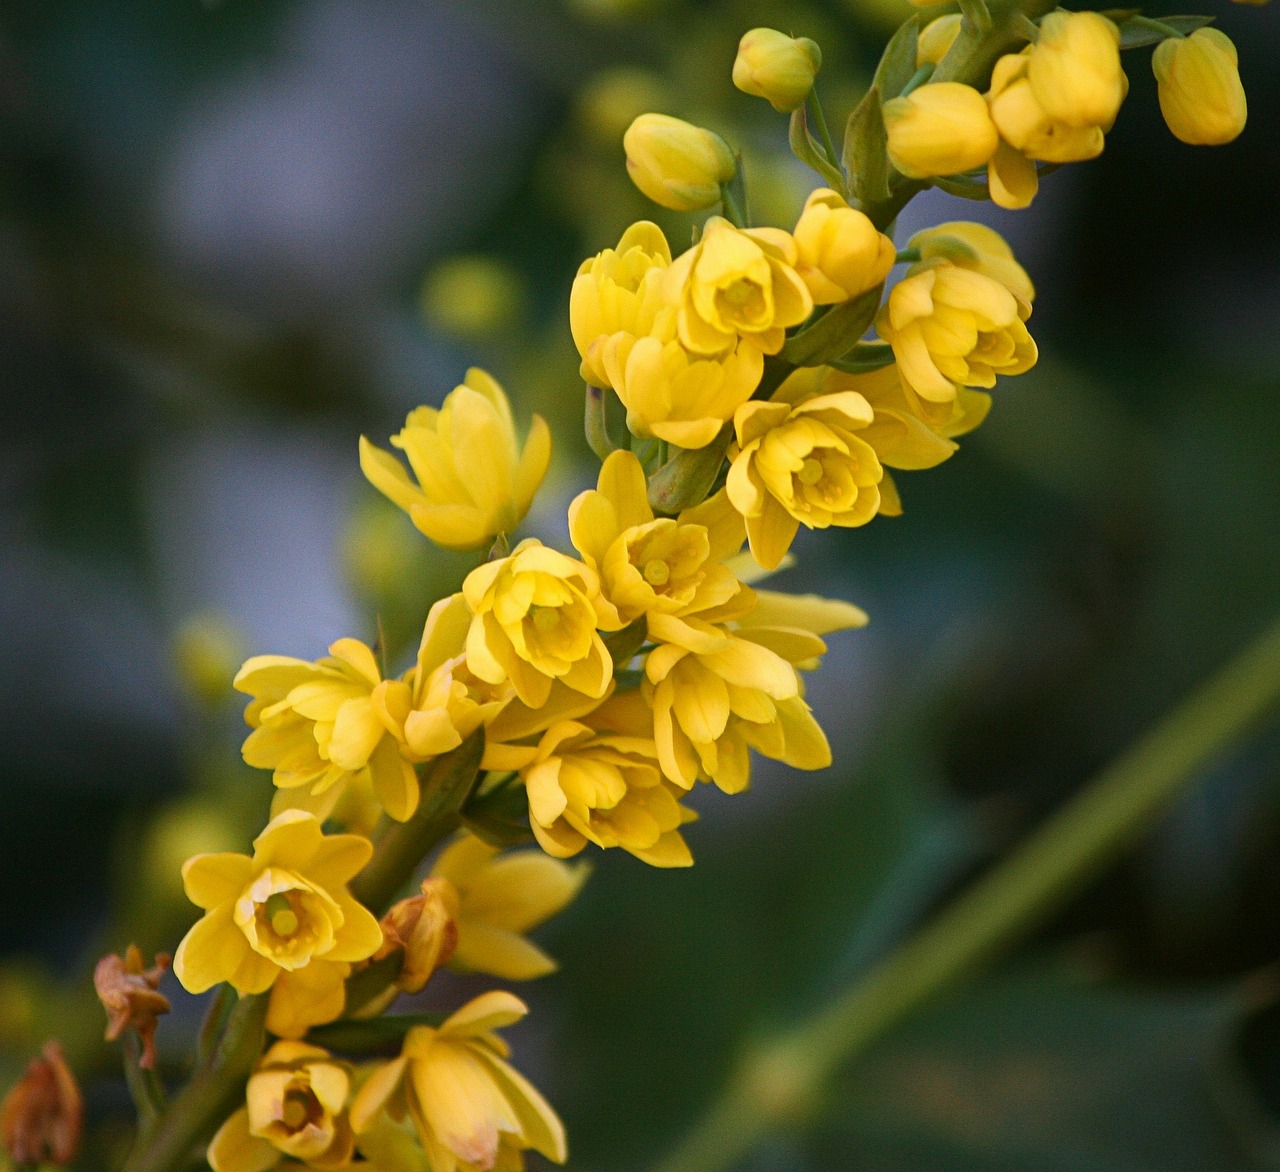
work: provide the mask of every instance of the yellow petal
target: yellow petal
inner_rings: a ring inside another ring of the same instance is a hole
[[[206,910],[212,909],[225,902],[237,898],[251,879],[254,872],[253,862],[248,856],[232,853],[213,853],[194,856],[187,860],[182,869],[184,888],[188,898],[197,906]]]
[[[250,1134],[247,1109],[242,1107],[233,1114],[219,1129],[210,1142],[206,1155],[208,1163],[213,1172],[268,1172],[282,1161],[282,1154],[268,1141]]]
[[[400,1057],[380,1067],[367,1079],[353,1101],[349,1115],[353,1129],[359,1134],[369,1129],[397,1090],[406,1071],[407,1059]]]
[[[440,1034],[456,1037],[472,1037],[513,1024],[527,1015],[528,1006],[516,996],[504,991],[490,991],[473,999],[450,1016],[440,1027]]]
[[[468,972],[486,973],[504,980],[531,980],[548,974],[556,970],[555,962],[530,941],[515,932],[477,921],[466,921],[459,926],[457,947],[450,963],[452,967]]]
[[[174,956],[173,971],[187,992],[198,994],[230,978],[249,949],[248,942],[233,921],[233,904],[226,903],[206,913],[185,935]]]

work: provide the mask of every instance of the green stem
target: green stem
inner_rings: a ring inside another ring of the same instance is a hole
[[[218,1041],[236,1001],[235,991],[230,985],[224,984],[219,986],[208,1008],[197,1039],[196,1064],[202,1067],[214,1052]]]
[[[839,167],[839,155],[836,150],[825,116],[824,112],[815,87],[810,92],[806,100],[819,133],[820,140],[832,165]]]
[[[911,77],[901,92],[900,97],[906,97],[916,89],[928,82],[933,75],[936,67],[932,62],[925,62]]]
[[[142,1067],[142,1045],[138,1034],[132,1030],[127,1030],[122,1037],[123,1063],[126,1085],[137,1112],[141,1134],[145,1136],[165,1108],[165,1093],[153,1071]]]
[[[209,1063],[198,1070],[150,1129],[144,1129],[124,1168],[124,1172],[177,1172],[191,1164],[199,1146],[206,1142],[243,1097],[245,1083],[262,1050],[265,1018],[270,996],[264,994],[241,998],[229,1018],[225,1032]]]
[[[746,225],[744,210],[739,204],[734,194],[730,183],[721,183],[720,188],[721,192],[722,210],[725,218],[736,227],[745,229]]]
[[[476,781],[484,746],[483,729],[474,733],[456,749],[433,760],[422,769],[420,802],[417,810],[406,823],[393,823],[378,841],[373,859],[350,885],[351,893],[375,915],[383,915],[402,888],[408,883],[417,867],[431,850],[460,824],[459,812]]]
[[[1183,792],[1205,768],[1280,703],[1280,622],[1276,622],[1240,655],[1154,727],[1007,858],[862,979],[817,1014],[750,1055],[730,1087],[678,1150],[660,1166],[660,1172],[717,1172],[729,1168],[775,1128],[808,1118],[823,1087],[839,1068],[928,1000],[978,971],[1026,935],[1120,853],[1149,822]]]

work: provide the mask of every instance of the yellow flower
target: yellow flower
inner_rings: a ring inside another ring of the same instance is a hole
[[[924,84],[904,97],[894,98],[884,104],[883,111],[889,158],[898,171],[909,177],[918,179],[957,174],[986,165],[996,150],[998,136],[985,100],[973,87],[954,82]]]
[[[421,1025],[408,1031],[400,1057],[377,1070],[359,1091],[351,1108],[351,1121],[358,1135],[374,1130],[384,1109],[395,1119],[412,1119],[432,1169],[489,1170],[516,1155],[505,1167],[520,1169],[519,1152],[531,1148],[559,1164],[568,1158],[563,1124],[539,1092],[505,1060],[509,1049],[493,1031],[522,1019],[528,1008],[510,993],[495,991],[478,996],[436,1028]]]
[[[866,614],[848,604],[805,596],[753,592],[750,609],[731,624],[690,624],[689,638],[655,647],[646,660],[644,694],[652,707],[659,762],[666,777],[686,790],[698,780],[710,780],[728,794],[746,789],[750,775],[749,748],[803,770],[820,769],[831,763],[830,748],[803,697],[797,667],[814,667],[826,647],[819,634],[865,624]]]
[[[740,339],[728,352],[708,357],[690,353],[677,338],[676,312],[669,307],[660,314],[650,335],[641,338],[619,333],[603,348],[602,357],[612,385],[627,410],[627,426],[632,433],[643,438],[655,437],[689,449],[703,448],[713,440],[737,407],[749,398],[759,384],[763,369],[762,351],[750,341]]]
[[[431,869],[432,878],[449,883],[455,895],[453,916],[457,929],[457,946],[449,964],[458,970],[489,974],[505,980],[530,980],[553,972],[557,966],[526,934],[564,909],[576,896],[590,871],[586,866],[570,866],[537,850],[502,852],[471,834],[465,834],[444,850]]]
[[[878,231],[863,212],[850,208],[841,196],[833,190],[823,188],[814,191],[807,199],[794,233],[798,256],[796,267],[816,305],[833,304],[851,299],[881,284],[894,265],[896,253],[892,240]]]
[[[720,185],[732,179],[736,169],[733,153],[722,138],[710,131],[666,115],[646,112],[635,119],[625,133],[623,140],[629,175],[642,193],[659,205],[676,211],[694,211],[714,206],[721,198]]]
[[[810,38],[794,38],[771,28],[755,28],[746,33],[740,40],[732,71],[733,84],[742,92],[768,100],[775,110],[784,113],[791,112],[803,104],[811,91],[822,60],[819,46]]]
[[[597,387],[613,386],[603,352],[617,347],[624,338],[634,339],[650,334],[663,304],[663,275],[671,260],[669,246],[660,228],[649,221],[638,221],[626,230],[615,249],[607,249],[582,263],[571,289],[569,311],[571,332],[582,359],[581,374],[586,382]]]
[[[207,1156],[212,1172],[269,1172],[287,1159],[296,1160],[311,1168],[346,1168],[355,1151],[354,1136],[345,1110],[351,1086],[350,1070],[323,1049],[294,1041],[277,1042],[262,1058],[246,1087],[246,1106],[239,1109],[221,1127],[209,1145]]]
[[[466,665],[480,679],[496,685],[509,680],[522,702],[535,709],[546,703],[554,680],[560,680],[570,688],[591,697],[603,697],[611,681],[613,662],[597,630],[599,585],[597,574],[586,565],[542,545],[535,539],[526,539],[508,557],[486,563],[467,575],[462,591],[472,615],[466,646]]]
[[[384,680],[371,649],[355,639],[340,639],[330,646],[330,656],[313,663],[285,656],[257,656],[244,663],[233,686],[253,697],[244,718],[254,730],[243,744],[243,757],[249,765],[273,770],[274,784],[284,790],[305,790],[314,801],[308,808],[320,818],[327,818],[347,786],[357,775],[367,775],[378,800],[392,817],[402,821],[411,816],[418,803],[418,781],[412,765],[400,754],[401,729],[412,706],[412,692],[402,680]]]
[[[338,1017],[346,997],[343,984],[351,963],[372,956],[383,940],[377,920],[350,896],[346,885],[371,857],[373,847],[367,839],[353,835],[324,835],[316,818],[301,811],[287,811],[274,818],[254,842],[253,857],[231,853],[196,855],[185,864],[182,877],[188,898],[206,912],[182,940],[174,960],[174,972],[188,992],[198,993],[226,980],[242,995],[273,991],[267,1022],[269,1030],[281,1036],[299,1036],[311,1025]]]
[[[635,690],[617,695],[582,722],[566,720],[551,725],[534,746],[503,745],[486,753],[487,767],[519,770],[528,792],[531,828],[545,852],[562,859],[579,853],[589,841],[602,848],[619,847],[655,867],[691,866],[692,859],[679,828],[694,816],[678,804],[679,791],[663,778],[653,734],[653,716],[644,699]]]
[[[1009,245],[997,232],[983,224],[964,221],[951,221],[918,232],[909,239],[908,247],[918,250],[923,260],[941,257],[962,268],[977,272],[1002,284],[1020,303],[1030,307],[1035,297],[1034,286],[1024,268],[1017,262]]]
[[[926,24],[919,32],[917,43],[916,67],[919,68],[927,63],[938,65],[950,49],[960,31],[962,20],[961,13],[953,13],[938,17]]]
[[[869,521],[879,511],[882,468],[873,448],[855,433],[873,422],[871,405],[855,391],[816,395],[795,403],[780,400],[746,403],[735,415],[736,446],[730,451],[731,464],[726,485],[729,499],[744,518],[753,556],[766,569],[776,569],[789,548],[801,523],[807,528],[856,527]]]
[[[680,343],[693,354],[715,356],[731,351],[740,337],[767,354],[777,353],[784,341],[786,329],[804,321],[813,310],[813,300],[805,284],[795,270],[798,254],[795,240],[783,230],[767,228],[740,230],[721,217],[711,217],[704,226],[700,241],[674,261],[665,274],[665,290],[669,301],[678,306],[677,324]]]
[[[895,286],[877,318],[877,331],[892,346],[903,383],[923,399],[943,404],[955,399],[958,386],[993,387],[998,374],[1015,375],[1031,368],[1038,354],[1024,323],[1031,309],[997,280],[939,257],[913,265],[904,279]]]
[[[546,473],[551,453],[550,433],[544,420],[536,414],[523,450],[519,446],[509,404],[501,386],[482,369],[470,368],[462,385],[452,390],[439,410],[422,406],[409,413],[404,429],[390,441],[404,452],[418,484],[412,482],[399,460],[360,437],[361,468],[372,485],[407,513],[421,532],[444,548],[462,550],[481,548],[499,534],[511,533],[523,519]]]
[[[1199,28],[1184,38],[1168,38],[1156,47],[1153,57],[1153,70],[1157,80],[1160,106],[1167,125],[1178,139],[1192,145],[1220,145],[1234,140],[1243,130],[1247,117],[1247,101],[1239,75],[1237,49],[1226,35],[1214,28]]]
[[[1048,118],[1073,127],[1098,126],[1110,130],[1129,87],[1120,62],[1118,28],[1113,21],[1098,13],[1089,11],[1071,13],[1056,9],[1041,20],[1039,37],[1028,55],[1027,78],[1036,100]]]
[[[682,616],[724,604],[740,590],[738,579],[721,562],[740,550],[744,532],[732,511],[707,502],[675,518],[656,519],[648,501],[646,479],[640,461],[629,451],[612,452],[601,468],[597,488],[580,494],[570,505],[568,516],[571,539],[588,566],[600,574],[602,605],[611,608],[611,625],[624,626],[645,614],[650,615],[650,630],[660,638],[663,616]]]

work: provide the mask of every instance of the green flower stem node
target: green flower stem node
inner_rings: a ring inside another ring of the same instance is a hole
[[[214,1132],[243,1099],[245,1083],[262,1051],[269,993],[241,998],[229,1015],[225,1031],[208,1062],[198,1068],[189,1082],[172,1100],[150,1128],[144,1128],[122,1172],[178,1172],[191,1166],[198,1147],[210,1139]]]
[[[811,1116],[831,1075],[919,1007],[982,969],[1026,935],[1117,856],[1217,758],[1280,705],[1280,624],[1278,620],[1226,667],[1156,725],[1011,854],[897,950],[811,1018],[748,1054],[730,1086],[659,1172],[721,1172],[732,1167],[774,1129],[797,1125]]]
[[[418,808],[408,822],[388,824],[375,845],[374,857],[350,885],[353,896],[377,916],[383,915],[428,853],[460,824],[459,813],[475,783],[484,749],[484,730],[478,729],[457,748],[432,760],[419,768],[421,795]]]
[[[878,286],[856,298],[837,306],[810,326],[788,340],[781,351],[780,358],[794,366],[815,366],[825,364],[842,357],[857,345],[873,321],[879,306],[883,286]]]
[[[386,1015],[366,1020],[343,1020],[312,1029],[307,1036],[307,1042],[344,1054],[354,1056],[397,1054],[408,1031],[419,1026],[439,1027],[448,1015],[441,1013],[415,1013],[400,1015]]]

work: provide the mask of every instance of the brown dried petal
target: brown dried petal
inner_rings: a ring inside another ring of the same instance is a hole
[[[77,1083],[64,1061],[62,1047],[54,1040],[43,1047],[43,1056],[32,1061],[25,1075],[6,1097],[0,1108],[0,1138],[12,1159],[20,1165],[50,1162],[60,1166],[70,1164],[77,1154],[83,1126],[83,1102]]]
[[[167,954],[158,954],[152,969],[144,970],[141,953],[135,945],[130,945],[124,957],[112,954],[99,961],[94,974],[95,989],[107,1013],[108,1023],[105,1037],[109,1041],[115,1041],[129,1027],[136,1029],[142,1042],[143,1050],[139,1065],[145,1069],[153,1069],[155,1061],[155,1037],[158,1016],[170,1012],[169,1000],[157,991],[160,979],[171,963]]]
[[[385,941],[374,959],[380,959],[398,950],[404,950],[403,966],[395,984],[404,992],[417,992],[424,986],[434,971],[452,957],[457,945],[457,928],[454,919],[458,904],[458,895],[452,883],[443,877],[433,877],[422,881],[421,894],[401,901],[393,906],[381,922]]]

